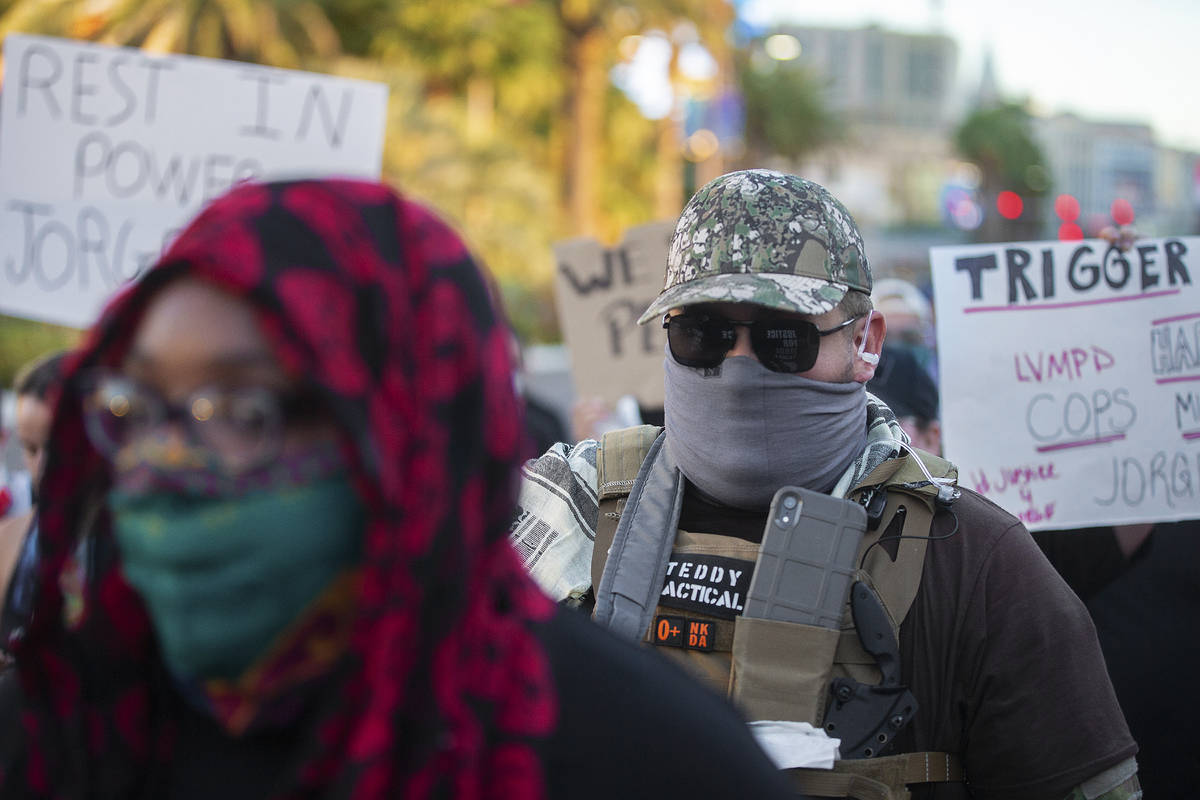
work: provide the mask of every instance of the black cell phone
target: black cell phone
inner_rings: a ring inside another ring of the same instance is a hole
[[[867,525],[866,511],[859,504],[798,487],[786,486],[777,491],[771,504],[767,523],[743,612],[744,616],[799,623],[834,629],[840,629],[844,607],[856,568],[855,559]]]

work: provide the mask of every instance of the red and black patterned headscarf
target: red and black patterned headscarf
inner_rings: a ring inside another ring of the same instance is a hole
[[[99,561],[89,581],[82,623],[66,625],[59,580],[82,528],[100,545],[110,540],[105,512],[92,513],[108,466],[86,443],[79,399],[70,389],[73,376],[89,366],[120,364],[148,302],[162,286],[185,275],[207,281],[251,303],[284,368],[310,379],[348,439],[355,479],[368,510],[362,589],[344,673],[304,735],[283,797],[536,797],[543,794],[542,746],[556,724],[557,705],[547,658],[529,625],[553,614],[553,606],[528,579],[507,540],[523,441],[519,409],[511,384],[508,330],[491,303],[479,271],[457,236],[426,210],[379,184],[342,180],[243,185],[209,206],[181,235],[152,270],[112,302],[67,370],[68,388],[56,412],[42,492],[40,589],[33,622],[17,653],[27,705],[22,720],[30,754],[23,773],[3,777],[39,797],[128,796],[148,791],[143,777],[171,758],[175,724],[163,701],[152,629],[142,604],[113,562]]]

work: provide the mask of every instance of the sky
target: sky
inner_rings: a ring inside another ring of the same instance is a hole
[[[838,27],[858,27],[875,22],[890,30],[947,33],[959,42],[958,81],[960,87],[977,87],[985,51],[991,49],[997,83],[1003,96],[1014,99],[1030,98],[1034,112],[1046,115],[1068,110],[1088,119],[1150,123],[1160,144],[1200,151],[1200,0],[945,0],[743,0],[738,3],[742,17],[760,26],[786,23]]]

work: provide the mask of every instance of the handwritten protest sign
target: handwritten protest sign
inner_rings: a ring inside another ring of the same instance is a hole
[[[322,175],[379,177],[386,105],[385,85],[189,56],[165,56],[47,37],[9,35],[4,41],[5,81],[0,106],[0,312],[81,327],[90,324],[107,297],[153,262],[172,235],[208,201],[242,179]]]
[[[1101,241],[1028,243],[934,248],[931,252],[938,334],[944,440],[948,457],[960,466],[960,482],[989,497],[1036,529],[1200,518],[1200,237],[1141,240],[1125,254]]]
[[[632,394],[644,408],[663,406],[663,363],[666,333],[655,321],[639,327],[635,321],[662,290],[668,246],[675,225],[664,221],[631,228],[618,246],[609,250],[593,239],[581,238],[558,243],[554,249],[557,264],[556,295],[559,320],[571,358],[576,394],[581,397],[599,397],[614,403],[622,395]]]

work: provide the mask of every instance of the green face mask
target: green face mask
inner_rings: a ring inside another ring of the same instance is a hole
[[[365,518],[362,502],[345,473],[298,486],[274,487],[223,498],[164,491],[110,491],[109,503],[125,576],[142,597],[158,635],[163,659],[175,677],[186,679],[237,679],[341,572],[360,564]]]

